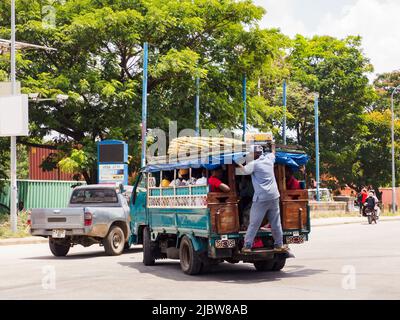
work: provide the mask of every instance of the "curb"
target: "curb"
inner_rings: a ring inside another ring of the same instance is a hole
[[[0,242],[0,246],[20,245],[33,244],[39,244],[48,243],[48,239],[39,237],[28,237],[26,238],[17,238],[1,239]]]
[[[335,226],[339,225],[358,224],[359,224],[365,221],[364,220],[360,221],[351,221],[335,222],[331,222],[313,225],[311,222],[311,227],[313,228],[320,227]],[[387,222],[396,221],[400,221],[400,217],[395,217],[388,219],[384,219],[388,217],[383,217],[379,219],[379,222]]]

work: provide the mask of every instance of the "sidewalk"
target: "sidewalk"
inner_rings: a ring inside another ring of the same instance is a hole
[[[312,219],[311,222],[311,226],[314,227],[318,227],[329,226],[347,224],[357,224],[365,222],[367,222],[367,218],[365,217],[334,217],[330,218],[326,218]],[[396,216],[392,217],[383,216],[379,219],[378,223],[381,222],[396,221],[400,221],[400,216]]]

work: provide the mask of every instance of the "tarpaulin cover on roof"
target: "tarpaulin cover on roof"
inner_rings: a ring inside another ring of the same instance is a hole
[[[150,164],[143,169],[144,172],[152,172],[167,171],[179,169],[194,168],[205,168],[209,170],[212,170],[224,164],[232,164],[239,161],[244,159],[249,153],[240,152],[238,153],[224,154],[211,156],[200,158],[184,160],[180,161],[176,163],[172,163]],[[305,154],[290,153],[282,152],[276,152],[276,163],[289,166],[295,171],[298,171],[299,167],[305,165],[309,160],[309,156]]]
[[[276,163],[279,164],[286,165],[290,167],[295,171],[296,171],[302,166],[307,164],[310,158],[307,154],[290,153],[282,152],[277,152],[276,155]]]

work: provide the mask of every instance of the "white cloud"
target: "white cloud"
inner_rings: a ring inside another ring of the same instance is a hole
[[[317,34],[330,34],[339,37],[344,37],[348,35],[362,35],[364,51],[374,65],[376,73],[388,72],[400,68],[400,19],[398,19],[400,11],[400,1],[396,0],[358,0],[354,5],[344,8],[342,16],[326,15],[317,29]]]
[[[278,27],[286,34],[292,36],[298,33],[310,36],[317,34],[322,35],[330,35],[341,38],[351,35],[360,35],[363,39],[363,46],[366,56],[370,58],[376,73],[389,72],[400,68],[400,21],[398,17],[400,12],[400,1],[396,0],[339,0],[335,1],[313,0],[314,5],[306,0],[255,0],[256,4],[264,6],[268,12],[262,22],[262,26],[273,27]]]
[[[294,2],[291,0],[281,0],[277,1],[263,0],[255,0],[254,2],[258,5],[263,7],[267,10],[267,14],[264,17],[261,23],[263,26],[274,27],[280,28],[282,32],[290,36],[293,36],[299,33],[302,34],[308,34],[307,29],[305,23],[300,19],[296,16],[296,11],[292,4]]]

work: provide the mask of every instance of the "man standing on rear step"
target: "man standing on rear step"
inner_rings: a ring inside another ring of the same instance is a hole
[[[275,252],[283,252],[288,250],[283,244],[283,234],[280,216],[280,211],[279,202],[280,196],[274,173],[275,155],[275,144],[272,147],[272,153],[264,154],[262,146],[252,146],[252,151],[255,160],[249,163],[245,166],[238,164],[245,174],[251,175],[254,189],[254,195],[250,215],[250,223],[246,233],[244,246],[241,252],[246,253],[251,252],[254,240],[261,225],[266,215],[271,226],[274,243]]]

